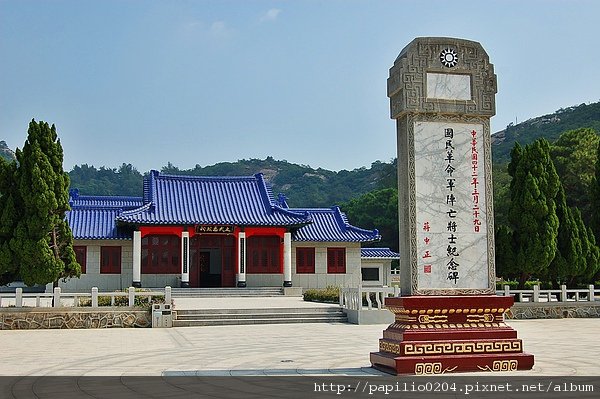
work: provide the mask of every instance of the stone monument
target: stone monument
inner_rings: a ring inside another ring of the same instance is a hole
[[[397,124],[401,287],[402,297],[386,299],[386,307],[395,314],[395,322],[385,330],[379,344],[379,351],[371,353],[372,366],[394,374],[437,374],[468,371],[505,371],[533,368],[533,356],[522,352],[522,344],[515,331],[504,323],[503,314],[513,303],[513,297],[495,296],[494,236],[491,168],[490,119],[495,113],[496,76],[487,54],[479,43],[459,38],[416,38],[403,49],[390,70],[388,85],[392,117]]]

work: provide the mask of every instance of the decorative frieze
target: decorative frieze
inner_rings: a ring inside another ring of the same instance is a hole
[[[151,320],[150,311],[140,310],[114,310],[92,311],[33,311],[27,310],[23,311],[19,311],[12,309],[2,309],[0,312],[0,330],[37,329],[79,329],[102,328],[142,328],[151,327]]]

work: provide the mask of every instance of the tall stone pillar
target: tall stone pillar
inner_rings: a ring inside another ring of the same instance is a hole
[[[504,323],[503,314],[513,303],[513,297],[495,296],[494,233],[492,198],[490,118],[495,114],[496,75],[486,52],[479,43],[461,39],[432,37],[415,39],[403,49],[390,70],[388,86],[392,117],[397,124],[400,249],[400,260],[402,297],[386,299],[386,306],[395,314],[396,320],[384,333],[379,346],[381,351],[370,354],[374,366],[394,374],[434,374],[469,371],[504,371],[532,368],[534,356],[522,353],[522,344],[514,331]]]
[[[284,232],[283,251],[283,264],[284,278],[283,287],[292,287],[292,259],[291,236],[290,232]]]
[[[132,251],[133,267],[132,286],[137,288],[141,288],[141,231],[133,231],[133,246]]]
[[[238,263],[237,286],[238,288],[242,288],[246,287],[246,233],[241,231],[238,235]]]
[[[181,237],[181,258],[182,262],[181,277],[181,287],[186,288],[190,286],[189,281],[190,276],[189,269],[190,264],[189,253],[189,232],[183,231]]]

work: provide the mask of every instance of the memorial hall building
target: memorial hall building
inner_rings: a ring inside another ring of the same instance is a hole
[[[74,236],[74,249],[82,270],[81,277],[59,282],[62,288],[69,291],[87,290],[95,286],[102,290],[122,289],[130,286],[139,287],[276,287],[324,288],[328,286],[391,285],[390,263],[399,255],[385,248],[360,248],[364,244],[380,241],[378,230],[367,230],[352,226],[338,207],[303,209],[289,207],[283,194],[275,196],[262,174],[244,177],[208,177],[168,175],[153,170],[144,179],[142,197],[80,195],[75,188],[70,194],[71,209],[66,215]]]

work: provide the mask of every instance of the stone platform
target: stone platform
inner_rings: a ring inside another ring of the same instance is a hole
[[[533,366],[533,355],[523,353],[521,340],[517,338],[517,332],[504,323],[504,312],[512,306],[514,298],[492,295],[466,296],[411,296],[386,299],[386,307],[395,314],[395,321],[383,333],[383,337],[379,342],[379,352],[371,352],[370,359],[373,366],[383,371],[393,374],[441,374],[453,372],[530,370]]]

